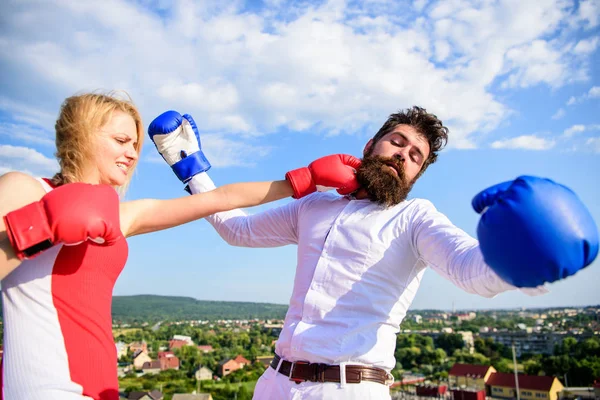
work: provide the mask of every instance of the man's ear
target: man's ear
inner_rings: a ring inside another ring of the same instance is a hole
[[[373,143],[373,139],[370,139],[365,146],[363,152],[363,156],[366,156],[372,149]]]

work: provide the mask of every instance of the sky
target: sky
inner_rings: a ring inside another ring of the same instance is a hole
[[[61,102],[72,94],[95,90],[125,90],[140,109],[146,127],[158,114],[171,109],[192,115],[200,129],[203,149],[212,166],[210,174],[216,184],[282,179],[286,172],[327,154],[346,153],[361,157],[364,146],[392,112],[418,104],[437,115],[450,129],[448,146],[415,186],[410,196],[428,199],[455,224],[475,236],[478,217],[469,204],[473,196],[490,185],[525,175],[546,176],[573,189],[599,224],[600,218],[600,0],[489,0],[403,1],[395,0],[263,1],[113,0],[91,1],[70,0],[40,1],[4,0],[0,4],[0,174],[15,170],[50,178],[57,170],[53,128]],[[129,260],[114,289],[114,295],[150,294],[184,296],[205,300],[289,303],[296,265],[296,246],[250,250],[226,245],[204,219],[174,229],[130,238]],[[510,291],[488,300],[462,291],[428,269],[411,309],[470,309],[555,307],[600,304],[600,259],[574,276],[548,286],[550,293],[536,298]],[[146,140],[137,170],[125,199],[156,198],[163,199],[186,195],[181,184],[159,155],[150,140]],[[287,199],[246,210],[253,214],[294,200]]]

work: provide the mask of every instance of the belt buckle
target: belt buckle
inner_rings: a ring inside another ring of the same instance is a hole
[[[306,382],[306,379],[300,378],[294,378],[293,376],[296,364],[297,365],[307,365],[311,363],[307,361],[295,361],[294,363],[293,361],[290,371],[289,380],[293,381],[297,384],[299,384],[303,382]]]
[[[384,383],[387,386],[391,387],[395,380],[394,376],[390,373],[386,371],[386,376],[387,378]]]

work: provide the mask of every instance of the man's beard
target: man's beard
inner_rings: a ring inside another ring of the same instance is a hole
[[[366,190],[368,196],[371,200],[388,207],[398,204],[406,199],[413,186],[413,182],[409,182],[406,177],[402,161],[398,158],[366,155],[362,160],[361,166],[357,169],[357,179],[362,188]],[[398,173],[398,176],[391,170],[389,164],[392,164]]]

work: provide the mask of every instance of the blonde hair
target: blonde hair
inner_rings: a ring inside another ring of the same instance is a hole
[[[131,116],[135,121],[137,133],[137,140],[136,151],[139,155],[142,147],[144,136],[141,115],[126,92],[122,92],[125,98],[120,98],[117,92],[109,92],[107,93],[86,93],[69,97],[61,105],[59,116],[55,124],[57,157],[61,170],[52,179],[52,183],[57,186],[67,183],[80,181],[83,177],[85,163],[92,159],[92,153],[94,149],[92,138],[109,120],[115,111],[121,111]],[[120,194],[124,194],[137,164],[137,159],[129,170],[126,183],[116,189]]]

